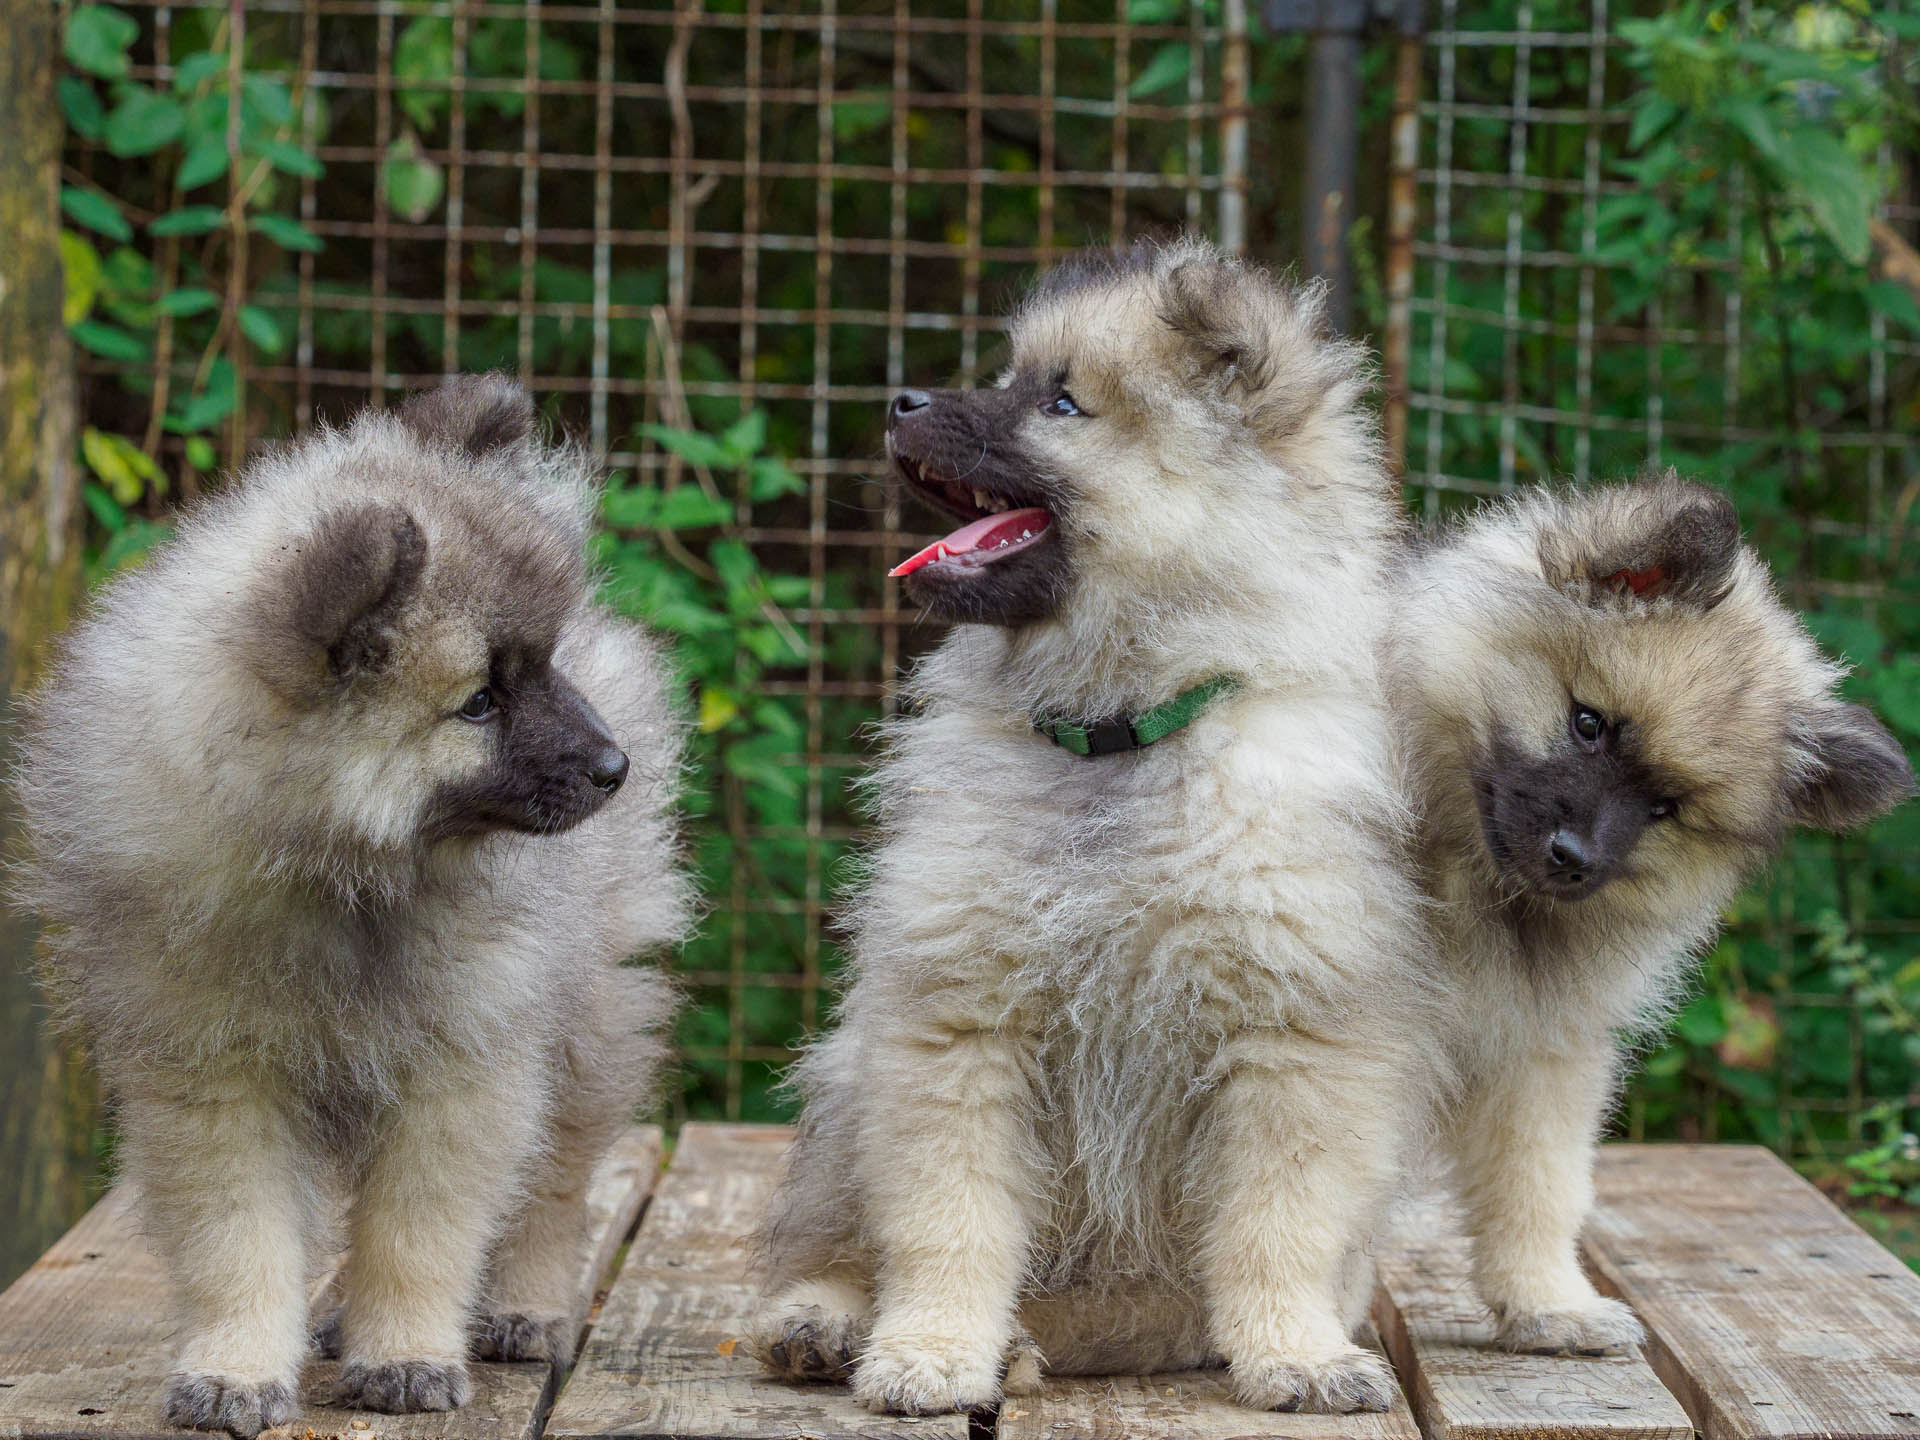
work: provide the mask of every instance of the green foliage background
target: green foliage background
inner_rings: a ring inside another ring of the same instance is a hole
[[[1920,746],[1920,596],[1914,578],[1920,304],[1877,258],[1869,223],[1885,202],[1912,203],[1916,175],[1913,85],[1920,20],[1860,3],[1744,7],[1619,5],[1606,93],[1631,119],[1609,131],[1598,215],[1547,188],[1519,197],[1526,251],[1583,253],[1592,218],[1595,324],[1657,328],[1653,343],[1595,346],[1591,407],[1599,416],[1666,417],[1662,458],[1727,489],[1818,635],[1858,667],[1847,688]],[[359,234],[323,239],[318,221],[384,212],[414,223],[443,211],[456,32],[445,5],[402,5],[392,33],[398,126],[373,159],[330,167],[318,149],[369,144],[364,117],[302,81],[297,17],[262,7],[237,38],[229,10],[174,8],[162,66],[150,9],[86,3],[68,10],[62,102],[74,140],[67,189],[68,324],[91,358],[83,442],[99,572],[137,561],[179,499],[296,414],[285,375],[307,285],[315,356],[362,356],[377,346],[389,373],[526,366],[542,377],[586,374],[596,334],[569,309],[595,299],[591,257],[544,248],[528,274],[510,245],[469,247],[463,293],[500,306],[450,332],[430,308],[398,309],[378,331],[366,300],[373,251]],[[615,404],[607,435],[617,459],[599,551],[616,601],[675,636],[701,728],[689,796],[705,888],[721,909],[682,961],[696,982],[680,1113],[777,1118],[777,1056],[821,1015],[814,979],[834,966],[808,916],[832,890],[860,818],[844,792],[873,703],[856,695],[802,703],[808,675],[875,675],[882,655],[872,627],[793,618],[878,605],[878,566],[839,564],[819,574],[785,534],[808,524],[808,485],[789,458],[815,452],[814,415],[804,403],[740,404],[743,359],[721,334],[662,334],[670,277],[664,253],[639,245],[610,267],[605,342],[612,374],[672,378],[676,407]],[[1797,838],[1774,875],[1742,899],[1695,1000],[1648,1062],[1624,1122],[1636,1133],[1754,1139],[1849,1171],[1863,1199],[1919,1203],[1920,806],[1911,806],[1862,839]],[[1442,376],[1427,373],[1430,307],[1415,327],[1412,386],[1478,404],[1416,413],[1411,463],[1493,484],[1509,330],[1464,319],[1450,329]],[[468,143],[517,143],[528,70],[559,83],[585,79],[597,56],[592,26],[548,21],[531,47],[524,20],[490,8],[463,29]],[[1253,251],[1292,255],[1304,53],[1297,37],[1260,37],[1254,50]],[[1571,329],[1581,302],[1573,266],[1525,272],[1518,360],[1533,403],[1566,414],[1580,403]],[[1360,216],[1354,240],[1363,324],[1381,334],[1388,48],[1367,51]],[[1425,263],[1416,290],[1464,315],[1498,316],[1507,300],[1499,267]],[[1184,91],[1193,43],[1171,28],[1140,40],[1127,88],[1144,105]],[[884,95],[837,102],[831,121],[840,157],[888,164],[893,112]],[[1516,481],[1565,474],[1577,464],[1571,428],[1550,418],[1515,426]],[[987,247],[1032,245],[1040,219],[1033,189],[986,190],[977,235]],[[813,332],[768,326],[748,379],[775,388],[813,374]],[[1507,240],[1510,194],[1480,189],[1455,196],[1454,241],[1497,248]],[[1111,93],[1112,49],[1063,39],[1055,63],[1059,95]],[[1536,59],[1529,103],[1568,106],[1586,94],[1585,53],[1571,47]],[[908,191],[913,234],[965,240],[965,193],[930,185]],[[884,237],[892,222],[885,188],[835,184],[836,233]],[[1539,123],[1525,140],[1528,173],[1578,176],[1585,131]],[[1453,166],[1496,174],[1512,160],[1506,121],[1456,125]],[[1586,472],[1621,476],[1648,462],[1645,426],[1595,429]],[[1513,93],[1512,49],[1463,51],[1462,95],[1504,104]],[[801,310],[815,302],[810,257],[768,254],[761,303]],[[518,175],[471,171],[463,199],[470,224],[518,214]],[[886,375],[886,332],[835,325],[835,375]],[[1062,194],[1049,239],[1068,248],[1105,235],[1106,198]],[[540,134],[550,153],[592,153],[592,109],[549,103]],[[995,116],[983,159],[1001,169],[1033,168],[1029,116]],[[964,166],[964,130],[915,111],[917,164]],[[651,80],[666,63],[666,30],[622,30],[617,73]],[[766,229],[806,232],[815,202],[810,183],[768,184]],[[541,201],[542,224],[591,224],[591,177],[577,174]],[[1184,165],[1185,126],[1140,122],[1135,164]],[[437,252],[387,257],[392,293],[438,293]],[[1099,170],[1100,129],[1061,120],[1058,166]],[[943,379],[961,364],[958,344],[938,335],[907,355],[915,380]],[[672,138],[660,107],[627,115],[627,148],[666,154]],[[834,407],[825,455],[870,448],[872,421]],[[1532,0],[1533,28],[1584,31],[1590,12],[1572,0]],[[1035,74],[1037,41],[994,37],[987,64]],[[1186,0],[1124,0],[1138,24],[1184,26]],[[1516,0],[1473,6],[1473,28],[1516,29]],[[1746,334],[1734,355],[1712,341],[1733,293]],[[989,258],[981,273],[990,295],[1016,286],[1027,267]],[[1130,221],[1165,230],[1184,214],[1143,195]],[[334,71],[372,70],[363,41],[319,56]],[[811,798],[806,755],[847,750]],[[363,395],[323,382],[313,400],[339,413]],[[1061,19],[1113,17],[1109,4],[1060,0]],[[743,221],[722,194],[700,223],[721,230]],[[1891,431],[1880,485],[1869,485],[1869,446]],[[881,279],[838,304],[887,304]],[[1409,497],[1432,510],[1459,503],[1459,489]],[[791,137],[795,156],[814,144],[810,120]],[[555,418],[579,419],[558,391]]]

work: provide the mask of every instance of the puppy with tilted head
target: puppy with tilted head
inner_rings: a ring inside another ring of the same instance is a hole
[[[1391,765],[1378,656],[1387,607],[1382,565],[1399,540],[1399,503],[1380,466],[1361,350],[1324,334],[1318,291],[1293,289],[1193,241],[1070,263],[1042,279],[1012,320],[1007,365],[991,389],[901,393],[888,416],[888,453],[904,486],[961,527],[900,566],[910,598],[956,628],[911,676],[909,714],[889,726],[872,785],[880,836],[850,910],[851,976],[836,1028],[798,1063],[801,1136],[761,1242],[771,1298],[750,1339],[766,1366],[793,1378],[845,1378],[872,1409],[916,1413],[980,1407],[1051,1373],[1129,1373],[1228,1362],[1237,1394],[1252,1407],[1346,1411],[1387,1407],[1395,1385],[1379,1355],[1354,1343],[1369,1287],[1365,1245],[1417,1133],[1431,1083],[1419,911],[1398,848],[1408,810]]]
[[[1581,1269],[1575,1241],[1592,1202],[1594,1149],[1633,1043],[1663,1022],[1735,893],[1797,824],[1844,832],[1885,812],[1914,788],[1907,756],[1872,714],[1835,697],[1840,674],[1777,596],[1765,564],[1741,543],[1734,509],[1721,493],[1668,476],[1643,483],[1585,490],[1541,490],[1482,510],[1415,551],[1399,580],[1390,670],[1403,739],[1416,762],[1421,864],[1458,1019],[1450,1034],[1466,1097],[1444,1131],[1474,1247],[1474,1277],[1506,1346],[1532,1352],[1613,1352],[1633,1345],[1642,1331],[1625,1305],[1599,1296]]]
[[[259,457],[140,569],[114,581],[71,635],[31,709],[17,781],[32,853],[17,874],[19,899],[41,917],[45,983],[101,1072],[118,1121],[120,1166],[173,1283],[180,1351],[163,1400],[168,1421],[251,1436],[296,1414],[312,1273],[338,1238],[352,1247],[337,1324],[340,1404],[391,1411],[451,1409],[468,1399],[467,1357],[567,1360],[575,1344],[590,1172],[657,1075],[672,997],[662,978],[621,962],[679,938],[689,914],[670,814],[682,737],[654,641],[593,603],[584,552],[597,490],[584,455],[538,441],[529,397],[510,381],[468,378]]]

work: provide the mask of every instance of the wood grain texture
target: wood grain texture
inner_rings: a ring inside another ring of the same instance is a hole
[[[997,1440],[1420,1440],[1405,1394],[1401,1394],[1390,1412],[1334,1416],[1255,1411],[1234,1400],[1224,1370],[1116,1378],[1049,1379],[1038,1395],[1008,1399],[1001,1408]],[[1378,1350],[1378,1341],[1369,1334],[1365,1341]]]
[[[548,1436],[699,1440],[839,1440],[847,1436],[877,1440],[965,1440],[966,1416],[896,1417],[873,1415],[855,1403],[843,1386],[802,1385],[773,1380],[738,1344],[758,1296],[747,1272],[747,1238],[777,1181],[791,1131],[779,1127],[688,1124],[582,1356],[549,1416]]]
[[[1898,1437],[1920,1435],[1920,1279],[1770,1152],[1753,1146],[1623,1145],[1603,1148],[1597,1174],[1599,1205],[1585,1236],[1590,1265],[1603,1286],[1631,1303],[1650,1330],[1649,1358],[1707,1440],[1745,1440],[1749,1437]]]
[[[1693,1429],[1688,1417],[1642,1356],[1579,1357],[1517,1355],[1493,1347],[1493,1321],[1475,1296],[1467,1241],[1457,1230],[1429,1219],[1400,1232],[1382,1246],[1374,1316],[1396,1368],[1407,1388],[1421,1433],[1429,1440],[1518,1440],[1549,1435],[1564,1440],[1690,1440]]]
[[[141,1237],[131,1194],[117,1186],[0,1297],[0,1436],[130,1440],[195,1435],[166,1426],[159,1403],[172,1356],[166,1277]],[[444,1414],[391,1416],[313,1406],[289,1426],[268,1435],[318,1440],[528,1440],[537,1435],[553,1376],[545,1363],[473,1365],[474,1398],[461,1410]],[[582,1266],[581,1291],[589,1294],[640,1212],[658,1170],[663,1138],[658,1127],[635,1127],[621,1137],[596,1175],[589,1202],[595,1225],[591,1269]],[[332,1362],[313,1362],[303,1375],[302,1394],[311,1402],[329,1394],[337,1368]]]

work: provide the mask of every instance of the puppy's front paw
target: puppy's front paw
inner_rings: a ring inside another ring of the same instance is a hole
[[[1315,1361],[1279,1356],[1233,1363],[1230,1373],[1235,1393],[1242,1403],[1256,1409],[1334,1414],[1390,1410],[1399,1387],[1385,1359],[1375,1352],[1354,1345],[1323,1360]]]
[[[982,1356],[976,1347],[946,1337],[923,1335],[894,1335],[873,1341],[854,1368],[852,1386],[856,1399],[875,1412],[920,1415],[969,1410],[997,1403],[1001,1395],[1000,1374],[1004,1357],[998,1346]]]
[[[340,1407],[394,1413],[452,1410],[463,1405],[471,1398],[471,1385],[465,1365],[422,1360],[403,1360],[371,1364],[354,1362],[343,1367],[335,1387],[334,1403]]]
[[[1597,1296],[1581,1305],[1531,1312],[1507,1312],[1498,1316],[1497,1342],[1504,1348],[1523,1353],[1595,1356],[1630,1353],[1645,1339],[1644,1328],[1627,1305],[1615,1300]]]
[[[577,1326],[570,1314],[491,1313],[480,1315],[472,1330],[471,1349],[475,1359],[500,1361],[547,1361],[563,1368],[572,1363]]]
[[[280,1381],[252,1383],[217,1374],[181,1373],[170,1376],[164,1391],[165,1414],[171,1426],[223,1431],[250,1440],[263,1430],[288,1422],[298,1413],[297,1396],[293,1384]]]

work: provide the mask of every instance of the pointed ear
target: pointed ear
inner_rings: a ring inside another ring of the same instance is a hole
[[[1162,321],[1191,347],[1201,367],[1257,391],[1267,383],[1272,357],[1260,291],[1272,284],[1218,258],[1184,261],[1169,271],[1162,282],[1159,311]]]
[[[500,373],[453,376],[434,389],[416,393],[407,400],[398,414],[403,424],[428,443],[461,450],[474,457],[529,440],[534,432],[535,412],[530,394],[516,381]]]
[[[399,507],[372,503],[329,513],[305,536],[281,548],[273,571],[257,582],[264,593],[261,622],[252,641],[254,667],[272,688],[296,700],[314,702],[364,674],[378,673],[388,662],[398,623],[424,572],[427,558],[427,539],[414,518]]]
[[[1624,594],[1647,600],[1665,598],[1710,609],[1726,597],[1739,551],[1740,535],[1737,513],[1725,495],[1708,487],[1681,481],[1672,471],[1659,480],[1627,490],[1618,533],[1602,538],[1585,576],[1596,594]]]
[[[1835,833],[1849,830],[1881,816],[1915,793],[1915,781],[1910,761],[1897,740],[1871,712],[1859,705],[1835,704],[1803,720],[1806,728],[1801,738],[1812,760],[1808,770],[1791,784],[1789,796],[1796,822]]]

